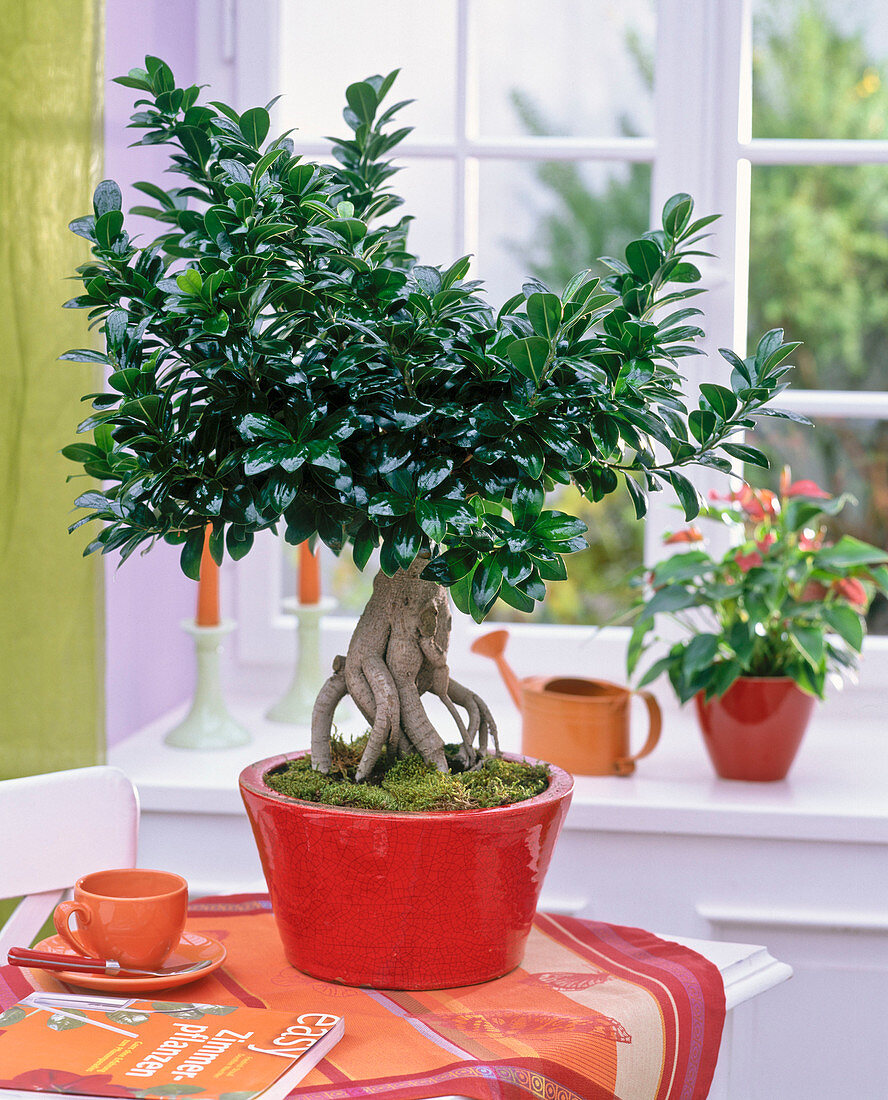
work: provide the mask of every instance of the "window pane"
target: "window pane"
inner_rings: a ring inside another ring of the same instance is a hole
[[[441,158],[398,158],[397,163],[401,169],[389,182],[390,188],[404,199],[404,205],[384,219],[386,224],[392,223],[405,214],[413,217],[408,233],[408,248],[425,264],[448,266],[456,259],[455,214],[454,206],[455,186],[455,166],[452,161]]]
[[[883,0],[780,0],[756,0],[754,17],[753,92],[753,136],[757,138],[860,139],[882,139],[888,136],[888,27]]]
[[[622,255],[627,243],[649,228],[650,165],[558,161],[536,162],[484,161],[479,167],[480,208],[477,273],[488,282],[491,300],[497,306],[518,290],[527,274],[534,275],[559,292],[574,272],[594,265],[600,255]],[[500,601],[493,612],[492,620],[590,624],[606,623],[628,608],[633,595],[625,581],[629,572],[642,563],[643,524],[637,523],[628,493],[619,492],[597,505],[583,500],[573,488],[564,487],[551,496],[548,505],[581,516],[588,525],[589,550],[567,556],[568,580],[550,585],[545,603],[530,615],[521,614]]]
[[[384,75],[398,67],[402,70],[386,102],[390,103],[413,98],[417,101],[402,112],[403,124],[416,126],[415,139],[423,142],[453,139],[455,110],[456,0],[437,0],[432,4],[418,4],[410,0],[379,0],[363,5],[353,0],[325,0],[322,4],[281,3],[281,32],[279,82],[284,98],[279,105],[284,125],[300,127],[293,140],[314,143],[326,135],[338,136],[347,133],[342,117],[346,86],[378,72]],[[430,74],[429,59],[434,58],[434,76]]]
[[[791,376],[793,386],[814,389],[888,389],[888,165],[854,166],[766,166],[753,168],[750,257],[749,320],[750,347],[766,329],[784,327],[788,338],[805,342],[791,359],[797,368]]]
[[[812,479],[834,494],[849,492],[856,498],[856,503],[849,503],[838,517],[829,524],[830,535],[834,540],[846,533],[881,548],[888,548],[888,420],[828,419],[820,417],[812,429],[783,420],[763,420],[749,440],[765,451],[771,460],[770,472],[747,466],[746,475],[753,484],[776,488],[780,470],[787,463],[791,468],[793,479]],[[888,634],[888,603],[878,595],[867,617],[870,633]]]
[[[652,133],[653,117],[652,77],[655,35],[655,0],[552,0],[544,5],[521,0],[476,0],[472,5],[472,52],[477,90],[477,131],[483,137],[522,136],[531,133],[596,137],[645,136]]]
[[[556,161],[532,162],[485,161],[479,167],[480,187],[479,230],[477,273],[488,282],[491,301],[497,306],[519,290],[526,275],[535,275],[559,293],[570,277],[604,255],[621,255],[627,243],[649,228],[650,166],[646,164]]]

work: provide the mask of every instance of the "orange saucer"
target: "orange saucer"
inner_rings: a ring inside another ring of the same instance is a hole
[[[209,937],[195,933],[184,932],[178,944],[164,964],[170,967],[183,966],[207,959],[212,960],[209,965],[197,972],[155,977],[139,977],[122,974],[115,977],[71,971],[44,971],[33,969],[27,970],[31,978],[41,988],[54,988],[46,983],[47,979],[52,979],[83,988],[120,992],[148,992],[181,986],[202,978],[218,969],[226,959],[227,951],[223,944]],[[76,954],[60,936],[54,935],[34,945],[36,949],[64,956]]]

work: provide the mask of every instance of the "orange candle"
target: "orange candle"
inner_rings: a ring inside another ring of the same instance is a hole
[[[212,528],[209,523],[206,527],[199,576],[196,621],[196,626],[207,627],[214,627],[220,625],[219,598],[219,568],[211,556],[209,548],[209,540]]]
[[[317,604],[320,600],[320,573],[318,556],[311,551],[307,540],[299,545],[298,592],[298,599],[300,604]]]

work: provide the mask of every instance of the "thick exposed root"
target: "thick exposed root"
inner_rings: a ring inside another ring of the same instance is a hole
[[[477,734],[478,740],[478,750],[481,757],[488,755],[488,738],[492,739],[496,756],[500,754],[497,726],[491,712],[482,698],[470,689],[451,679],[449,686],[449,694],[454,703],[465,708],[469,716],[468,736],[472,744]]]
[[[313,708],[311,727],[311,748],[312,764],[315,770],[328,774],[330,770],[332,761],[330,738],[332,730],[332,716],[338,703],[347,695],[345,676],[341,671],[335,671],[326,682],[319,693]]]
[[[398,729],[400,722],[400,694],[392,676],[385,664],[380,658],[368,658],[362,666],[363,674],[373,693],[375,704],[375,715],[368,742],[356,774],[356,780],[361,781],[369,775],[373,768],[393,730]]]
[[[349,693],[372,729],[356,775],[359,781],[368,777],[388,743],[397,753],[415,751],[441,771],[448,771],[443,741],[430,721],[420,697],[428,692],[439,698],[453,718],[461,738],[460,760],[466,768],[475,766],[488,751],[489,736],[499,752],[495,723],[486,704],[473,692],[449,678],[447,657],[451,620],[446,594],[441,586],[419,579],[426,561],[418,560],[410,568],[390,578],[379,572],[374,581],[373,593],[352,635],[347,656],[335,659],[334,672],[319,694],[312,716],[312,761],[317,770],[329,772],[331,758],[329,743],[335,707]],[[465,722],[456,707],[466,711]]]

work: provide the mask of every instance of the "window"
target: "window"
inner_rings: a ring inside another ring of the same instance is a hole
[[[556,284],[563,266],[582,267],[597,252],[614,251],[658,215],[666,198],[679,190],[693,193],[699,213],[721,212],[704,272],[705,357],[683,361],[692,386],[725,373],[718,346],[744,351],[749,320],[751,338],[783,322],[790,337],[804,337],[808,317],[815,317],[817,347],[825,349],[813,375],[804,356],[787,406],[821,420],[813,459],[811,437],[772,428],[764,441],[794,462],[797,476],[823,476],[834,487],[864,487],[862,509],[848,517],[858,534],[884,541],[888,487],[888,363],[866,288],[886,286],[888,199],[888,114],[882,82],[888,43],[877,40],[874,0],[555,0],[544,7],[525,0],[441,0],[431,5],[385,0],[368,5],[332,0],[323,5],[268,2],[227,7],[229,27],[214,27],[200,77],[243,101],[260,102],[283,89],[277,124],[302,127],[293,137],[308,156],[328,156],[323,134],[342,132],[339,110],[347,82],[401,66],[397,97],[417,99],[405,121],[416,128],[403,146],[401,188],[418,224],[412,247],[432,263],[470,252],[495,301],[519,285],[523,272],[536,271]],[[289,650],[268,640],[286,622],[278,613],[282,590],[281,543],[270,538],[238,567],[241,657],[251,663]],[[796,277],[804,228],[790,219],[819,212],[837,237],[865,232],[865,240],[834,264],[830,232],[805,253],[822,266]],[[662,534],[682,522],[668,501],[656,501],[644,529],[648,558],[658,553]],[[856,78],[838,90],[824,76],[822,51],[829,47]],[[806,193],[836,196],[833,210],[801,201]],[[724,488],[712,470],[695,474],[700,489]],[[585,215],[605,212],[608,237]],[[794,111],[787,108],[787,80],[796,80]],[[848,221],[866,208],[869,220],[863,228]]]
[[[794,357],[797,367],[787,405],[813,418],[816,431],[772,424],[757,433],[766,450],[837,492],[850,491],[857,500],[837,518],[835,534],[847,532],[880,546],[888,546],[888,214],[888,40],[878,18],[882,10],[863,0],[851,4],[828,0],[784,0],[778,5],[757,0],[753,12],[753,78],[752,85],[749,334],[780,324],[791,338],[805,341]],[[870,633],[888,635],[888,608],[879,596],[869,614]]]

